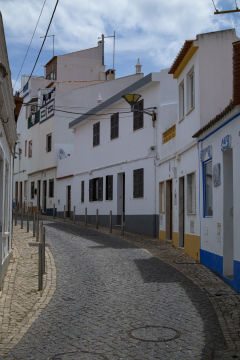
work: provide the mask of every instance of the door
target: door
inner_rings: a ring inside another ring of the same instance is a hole
[[[67,217],[70,217],[71,215],[71,186],[67,186]]]
[[[172,180],[168,180],[167,182],[166,180],[166,240],[168,240],[172,241],[172,211],[173,207],[172,190]]]
[[[224,200],[223,209],[223,275],[230,278],[233,278],[234,270],[233,263],[234,265],[234,250],[233,227],[233,210],[234,212],[233,203],[233,158],[232,149],[228,149],[223,152],[223,202]]]
[[[41,191],[41,180],[38,180],[37,183],[37,210],[39,213],[40,209],[40,199],[41,195],[40,197]]]
[[[125,218],[125,173],[118,173],[117,182],[117,222],[119,226],[121,223],[121,216],[123,212]]]
[[[47,203],[47,181],[45,181],[47,180],[43,181],[43,188],[42,201],[43,201],[42,205],[42,209],[43,213],[46,213],[47,211],[47,205],[46,207]]]
[[[185,177],[181,177],[180,179],[179,177],[179,247],[184,247],[184,236],[185,228],[184,230],[185,214],[185,203],[184,201],[185,197],[184,178]]]

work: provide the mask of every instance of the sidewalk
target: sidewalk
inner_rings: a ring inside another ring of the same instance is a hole
[[[0,352],[0,356],[4,355],[17,344],[50,301],[56,289],[56,269],[54,259],[48,246],[46,246],[46,274],[44,277],[44,291],[38,292],[38,251],[36,240],[33,235],[31,230],[28,234],[25,228],[21,230],[20,226],[14,226],[13,247],[13,255],[8,268],[0,301],[0,327],[1,333]],[[169,244],[162,242],[157,239],[126,233],[124,239],[143,249],[163,261],[172,266],[191,280],[208,296],[217,315],[226,343],[227,350],[219,352],[215,351],[213,359],[240,359],[240,294],[233,289],[221,279],[209,270]],[[105,228],[99,228],[98,231],[109,234],[109,230]],[[121,237],[119,230],[113,230],[113,235]],[[76,223],[71,226],[83,226],[82,224]],[[88,228],[95,228],[89,224]],[[56,221],[62,221],[57,218]]]
[[[56,289],[56,269],[54,259],[49,248],[46,245],[46,275],[44,275],[44,280],[43,291],[38,291],[38,247],[32,232],[27,233],[26,228],[21,229],[21,226],[14,226],[13,231],[13,255],[10,261],[5,279],[1,297],[0,298],[0,331],[1,335],[0,348],[0,356],[4,355],[12,349],[21,339],[28,330],[34,321],[38,318],[42,311],[50,301]]]

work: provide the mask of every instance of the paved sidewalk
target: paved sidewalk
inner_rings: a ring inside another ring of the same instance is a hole
[[[10,261],[5,279],[1,297],[0,298],[0,332],[1,336],[0,347],[0,356],[2,356],[11,350],[20,340],[50,301],[56,289],[56,269],[54,259],[49,248],[46,245],[46,275],[44,275],[43,291],[38,291],[38,247],[32,232],[27,233],[26,229],[19,226],[14,226],[13,241],[13,255]]]
[[[46,247],[46,275],[44,279],[44,289],[41,293],[37,291],[38,284],[37,273],[37,247],[31,231],[27,234],[26,229],[20,229],[20,226],[14,226],[13,255],[9,265],[0,302],[0,325],[1,333],[0,356],[2,356],[12,349],[20,340],[50,301],[56,289],[56,269],[54,260],[49,247]],[[226,351],[215,351],[213,355],[213,359],[240,359],[240,294],[236,292],[227,284],[221,279],[209,270],[169,244],[161,242],[156,239],[126,233],[124,239],[143,249],[159,259],[175,268],[186,276],[208,296],[216,313],[226,342]],[[100,232],[109,234],[108,229],[98,228]],[[113,229],[113,235],[121,237],[120,232]],[[84,227],[80,223],[71,225],[78,227]],[[88,225],[89,228],[94,226]]]

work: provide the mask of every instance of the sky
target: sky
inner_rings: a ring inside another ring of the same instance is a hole
[[[142,67],[142,72],[146,74],[170,67],[186,39],[195,39],[197,34],[235,28],[238,36],[240,37],[240,12],[229,14],[214,15],[215,7],[220,11],[229,10],[235,10],[237,5],[240,9],[240,0],[140,0],[136,1],[122,0],[59,0],[48,34],[54,35],[54,55],[60,55],[97,46],[98,41],[102,34],[109,37],[105,39],[105,61],[106,69],[113,69],[113,48],[114,43],[113,36],[115,31],[115,50],[114,65],[117,78],[135,73],[135,66],[139,57]],[[0,0],[0,10],[2,14],[5,34],[14,92],[19,90],[21,86],[21,75],[29,75],[32,71],[35,63],[45,35],[57,0]],[[53,57],[53,37],[47,37],[33,75],[38,76],[44,76],[44,65]],[[26,53],[27,55],[24,65],[22,66]],[[27,53],[31,38],[32,42]],[[36,30],[32,40],[35,27]]]

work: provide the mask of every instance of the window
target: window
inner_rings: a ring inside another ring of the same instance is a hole
[[[31,182],[31,199],[34,199],[35,190],[34,183],[35,182]]]
[[[203,163],[203,186],[204,206],[204,217],[212,216],[213,214],[213,200],[212,196],[213,190],[212,192],[213,187],[212,174],[212,160]]]
[[[116,138],[118,138],[119,134],[119,113],[116,113],[111,116],[111,140],[112,140]]]
[[[32,141],[29,141],[29,145],[28,156],[31,157],[32,157]]]
[[[48,134],[46,137],[46,152],[51,152],[52,148],[52,134]]]
[[[133,121],[133,129],[134,131],[139,129],[142,128],[143,128],[143,100],[139,100],[135,106],[134,104]]]
[[[49,198],[54,197],[54,179],[50,179],[49,182]]]
[[[106,200],[113,200],[113,175],[109,175],[107,176],[106,177]]]
[[[160,182],[162,183],[159,183],[159,213],[164,213],[165,211],[165,206],[164,208],[165,200],[165,191],[164,182]]]
[[[192,68],[188,74],[187,77],[187,101],[188,111],[190,111],[193,107],[194,109],[195,103],[195,88],[194,73],[194,69]]]
[[[27,155],[27,140],[25,140],[25,158]]]
[[[196,188],[195,177],[195,173],[189,173],[191,174],[187,174],[187,211],[189,214],[197,212],[196,211]]]
[[[103,178],[101,177],[97,178],[91,179],[89,181],[89,201],[102,201],[103,199]]]
[[[179,120],[183,119],[185,115],[185,108],[184,101],[185,103],[184,88],[184,81],[182,81],[179,86]]]
[[[144,169],[142,168],[143,169],[138,169],[133,171],[133,187],[134,185],[133,192],[133,197],[135,198],[139,198],[143,197],[143,192],[144,194],[143,187],[143,181]]]
[[[81,181],[81,202],[84,203],[84,181]]]
[[[93,124],[93,147],[99,145],[100,143],[100,122]]]

